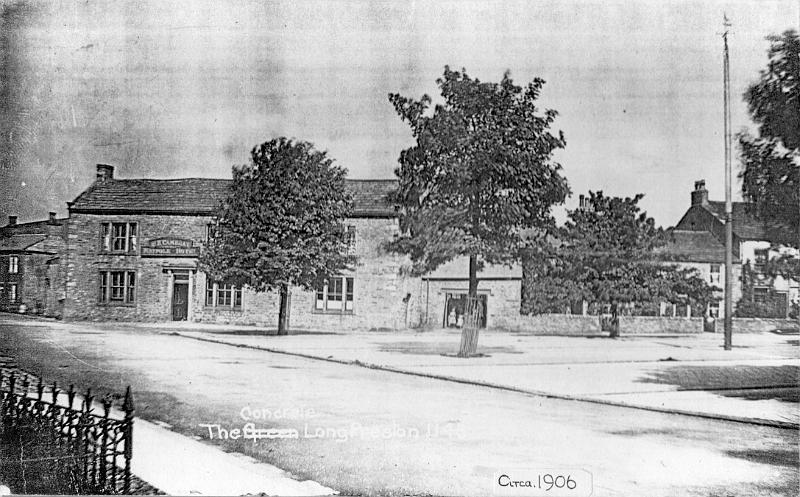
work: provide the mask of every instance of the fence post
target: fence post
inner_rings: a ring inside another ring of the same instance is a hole
[[[131,465],[132,453],[133,425],[134,406],[133,397],[130,386],[127,386],[123,407],[124,411],[124,428],[125,450],[124,454],[125,460],[125,467],[123,485],[123,494],[130,494]]]
[[[74,385],[70,384],[70,385],[67,391],[67,403],[68,405],[66,411],[68,413],[66,421],[67,435],[69,437],[73,436],[72,435],[73,421],[75,417],[75,412],[73,408],[74,400],[75,396]],[[80,440],[80,432],[77,430],[79,429],[76,425],[75,439]]]
[[[83,426],[83,444],[84,470],[84,477],[87,482],[90,480],[90,470],[89,451],[90,439],[92,432],[91,415],[90,415],[93,398],[91,394],[91,389],[87,389],[86,395],[84,399],[83,410],[81,417],[81,423]],[[95,475],[92,471],[91,476],[91,480],[94,482]],[[94,457],[91,458],[94,462]]]
[[[56,381],[53,381],[51,392],[52,401],[49,412],[50,418],[50,423],[53,430],[56,430],[56,434],[60,443],[63,436],[63,426],[61,417],[59,415],[59,407],[57,403],[59,392]]]
[[[103,408],[104,412],[101,426],[102,430],[102,438],[100,452],[101,457],[100,462],[100,486],[104,491],[106,487],[107,460],[106,453],[108,442],[108,436],[109,416],[111,405],[111,401],[109,397],[105,396],[102,401]]]
[[[41,417],[44,411],[43,396],[44,390],[44,386],[41,377],[40,377],[37,384],[36,388],[37,394],[37,400],[35,410],[34,409],[36,417]]]
[[[23,375],[22,388],[22,393],[20,397],[20,406],[24,415],[28,415],[28,410],[29,402],[28,393],[30,389],[30,379],[27,374]]]
[[[6,395],[3,389],[4,375],[4,370],[0,367],[0,421],[5,420],[6,406],[7,400]]]
[[[16,400],[15,390],[16,386],[16,372],[12,371],[9,382],[9,389],[8,398],[10,402],[10,411],[7,420],[10,426],[13,423],[16,417],[16,413],[17,409]]]

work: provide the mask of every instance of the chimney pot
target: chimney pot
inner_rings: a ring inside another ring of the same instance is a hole
[[[97,164],[97,175],[96,182],[102,182],[108,180],[113,180],[114,172],[114,166],[106,164]]]
[[[708,205],[708,192],[705,186],[705,180],[702,179],[695,182],[694,189],[691,193],[691,205]]]
[[[18,217],[14,215],[9,215],[8,218],[8,226],[13,226],[17,224],[17,221]]]

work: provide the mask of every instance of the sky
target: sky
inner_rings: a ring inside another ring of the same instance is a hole
[[[246,163],[252,146],[281,135],[310,142],[348,169],[351,178],[392,178],[400,151],[413,143],[409,127],[399,119],[386,97],[391,91],[414,97],[437,94],[436,80],[448,64],[484,81],[499,81],[506,69],[519,85],[541,76],[546,82],[539,103],[560,113],[552,129],[564,131],[568,145],[556,155],[573,192],[565,207],[575,208],[578,195],[591,190],[621,196],[645,193],[641,205],[663,226],[675,225],[688,207],[694,180],[705,179],[712,199],[724,199],[722,56],[722,19],[725,12],[733,24],[730,40],[733,131],[752,127],[742,95],[766,65],[767,35],[798,27],[800,4],[797,0],[725,1],[359,1],[156,1],[0,1],[0,222],[11,214],[23,221],[45,218],[50,210],[66,216],[66,204],[94,181],[96,162],[115,165],[117,178],[230,177],[232,165]]]

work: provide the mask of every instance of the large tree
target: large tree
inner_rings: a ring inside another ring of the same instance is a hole
[[[523,88],[514,84],[507,71],[499,83],[485,82],[446,67],[443,75],[437,82],[443,101],[431,108],[432,101],[428,94],[417,100],[391,93],[388,98],[402,119],[410,125],[415,142],[413,146],[401,152],[396,173],[400,186],[393,199],[402,207],[402,236],[391,245],[392,249],[411,255],[415,274],[425,273],[456,257],[465,256],[469,259],[468,302],[477,302],[478,279],[476,274],[484,263],[510,263],[518,258],[523,230],[530,228],[548,230],[555,226],[550,208],[563,202],[569,190],[560,166],[552,160],[553,151],[566,146],[563,134],[552,135],[549,129],[557,114],[554,110],[539,110],[535,104],[545,81],[537,78]],[[465,326],[459,356],[468,356],[477,353],[477,326]]]
[[[228,197],[224,200],[211,236],[200,257],[200,268],[214,279],[247,285],[257,291],[279,290],[280,299],[278,334],[287,334],[288,307],[290,286],[298,286],[311,291],[327,278],[349,267],[356,261],[348,252],[343,222],[352,210],[352,200],[345,190],[346,170],[338,166],[323,152],[317,151],[310,143],[278,138],[254,147],[251,153],[251,164],[233,167],[233,180]]]
[[[618,311],[621,304],[656,305],[660,302],[679,303],[703,308],[712,298],[713,289],[693,270],[666,263],[656,256],[654,251],[668,242],[670,236],[639,208],[640,194],[632,198],[607,197],[601,192],[590,192],[585,205],[568,212],[568,220],[548,243],[529,250],[525,263],[525,288],[523,306],[523,313],[564,312],[564,308],[577,301],[610,306],[612,317],[612,337],[619,336]]]
[[[770,42],[767,68],[761,71],[759,79],[750,86],[744,95],[753,121],[758,124],[758,137],[745,132],[739,134],[742,168],[740,174],[743,196],[754,203],[757,216],[765,223],[776,249],[781,250],[781,246],[800,250],[800,37],[796,30],[789,30],[780,35],[772,35],[767,38]],[[773,276],[781,275],[800,282],[800,258],[797,252],[786,252],[769,262],[766,271]]]

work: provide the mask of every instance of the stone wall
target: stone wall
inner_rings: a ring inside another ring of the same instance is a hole
[[[337,332],[352,330],[402,329],[414,325],[418,311],[415,305],[419,288],[419,279],[402,276],[402,270],[408,258],[385,252],[383,243],[392,239],[399,230],[397,218],[356,218],[347,220],[347,224],[355,226],[356,234],[354,250],[360,261],[351,271],[344,271],[341,275],[354,277],[353,312],[328,312],[315,310],[315,292],[296,287],[291,289],[289,320],[289,329]],[[239,324],[252,324],[272,328],[278,327],[279,297],[276,291],[258,293],[244,289],[242,310],[221,310],[217,308],[209,308],[204,305],[205,276],[199,273],[196,278],[196,298],[193,304],[193,317],[194,321]]]
[[[446,297],[448,293],[467,295],[469,286],[467,279],[459,280],[420,279],[419,298],[415,306],[419,313],[418,318],[411,323],[421,326],[432,327],[442,327],[445,323],[445,315]],[[480,279],[478,283],[478,295],[486,295],[487,301],[487,328],[503,327],[509,316],[519,315],[521,292],[521,279]]]
[[[47,261],[55,256],[40,254],[21,254],[20,259],[21,271],[23,271],[19,289],[20,297],[20,303],[25,305],[27,313],[40,314],[55,317],[58,313],[58,307],[54,300],[59,284],[57,270],[52,270],[51,266]]]
[[[499,322],[499,326],[510,331],[521,333],[526,333],[538,335],[602,335],[598,316],[588,316],[565,314],[520,315],[517,311],[516,315],[509,314],[503,320]]]
[[[106,216],[74,213],[69,220],[69,240],[67,263],[67,298],[65,316],[70,319],[99,320],[171,321],[172,281],[167,273],[170,267],[195,265],[196,261],[190,258],[144,257],[136,254],[109,254],[101,251],[100,228],[102,222],[137,222],[139,248],[154,238],[173,237],[189,239],[199,246],[205,240],[207,224],[211,222],[210,216],[150,215]],[[418,301],[419,280],[402,276],[402,269],[408,258],[385,252],[382,245],[399,232],[397,218],[357,218],[346,221],[357,229],[354,250],[360,261],[353,269],[342,274],[354,278],[354,307],[352,312],[342,313],[321,312],[314,309],[315,293],[297,288],[291,289],[290,328],[305,330],[340,331],[354,329],[396,329],[411,326],[418,320],[419,311],[415,305]],[[190,298],[189,319],[196,322],[255,325],[272,328],[277,327],[279,299],[276,292],[257,292],[244,288],[241,307],[236,309],[205,306],[206,275],[194,271],[189,276]],[[99,302],[99,278],[100,270],[134,270],[137,275],[135,304],[104,304]]]
[[[632,316],[619,316],[620,335],[657,334],[682,334],[703,333],[703,327],[704,319],[700,317],[689,318],[683,317]]]
[[[732,318],[732,331],[734,334],[739,333],[754,333],[769,332],[778,329],[790,329],[799,330],[800,326],[796,320],[778,319],[750,318]],[[724,321],[718,318],[715,323],[716,333],[724,333]]]
[[[168,266],[193,265],[194,259],[178,258],[158,258],[140,257],[139,253],[121,254],[104,253],[101,249],[100,225],[104,222],[137,222],[138,247],[153,239],[167,236],[188,239],[198,244],[205,240],[207,224],[211,222],[209,217],[202,216],[156,215],[102,215],[73,213],[68,220],[68,231],[66,273],[66,298],[64,314],[65,319],[98,320],[165,321],[171,320],[171,309],[169,279],[164,270]],[[104,304],[99,302],[99,276],[101,270],[131,270],[136,272],[136,302],[132,304]]]

